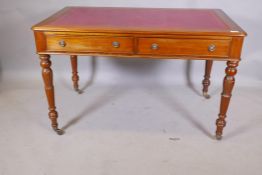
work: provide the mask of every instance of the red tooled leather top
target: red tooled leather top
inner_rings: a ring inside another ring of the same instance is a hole
[[[46,23],[42,23],[41,26],[67,27],[94,28],[133,30],[139,29],[152,31],[156,30],[163,31],[167,30],[170,31],[174,30],[193,31],[208,31],[212,30],[219,31],[229,31],[229,27],[223,22],[216,13],[215,10],[207,9],[198,10],[194,9],[172,9],[150,8],[152,9],[144,8],[126,8],[104,7],[68,7],[61,12]]]

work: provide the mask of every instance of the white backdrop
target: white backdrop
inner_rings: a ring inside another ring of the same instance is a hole
[[[0,74],[2,80],[14,80],[18,79],[21,80],[30,78],[41,79],[40,74],[40,70],[38,57],[35,53],[33,33],[30,29],[32,25],[47,17],[57,11],[66,6],[101,6],[146,7],[153,7],[196,8],[221,8],[249,34],[245,41],[243,49],[242,61],[239,67],[240,70],[237,76],[237,81],[238,85],[253,85],[262,80],[262,75],[260,68],[262,65],[262,52],[260,40],[262,42],[262,5],[261,0],[252,0],[246,1],[242,0],[93,0],[76,0],[72,1],[66,0],[47,0],[43,1],[37,0],[25,0],[21,1],[15,0],[1,0],[0,5],[0,36],[1,40],[0,53]],[[86,57],[80,57],[79,62],[79,71],[82,82],[88,79],[92,76],[92,72],[95,72],[95,81],[102,83],[122,82],[125,83],[172,83],[178,82],[185,83],[189,74],[191,78],[198,83],[202,80],[204,61],[199,61],[189,62],[177,60],[149,60],[111,59],[105,59]],[[69,59],[65,56],[53,56],[52,59],[55,72],[54,77],[65,76],[70,76],[70,65]],[[215,62],[212,77],[212,83],[221,83],[224,75],[225,62]]]

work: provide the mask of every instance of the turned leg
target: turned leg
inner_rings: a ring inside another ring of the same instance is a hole
[[[72,76],[73,86],[76,92],[80,93],[79,87],[78,83],[79,79],[77,68],[77,57],[76,55],[72,55],[70,56],[71,60],[72,74]]]
[[[64,132],[60,129],[58,129],[58,124],[57,122],[58,114],[56,110],[55,103],[54,93],[53,78],[53,73],[52,73],[50,57],[49,55],[40,55],[40,60],[41,60],[40,64],[42,68],[42,75],[45,87],[45,90],[48,102],[49,110],[49,114],[48,114],[51,121],[52,128],[58,133],[56,134],[62,135],[63,133]]]
[[[210,95],[208,93],[208,88],[210,84],[210,77],[213,61],[211,60],[206,60],[205,68],[205,72],[204,79],[202,82],[203,86],[203,96],[208,99],[209,97],[210,99]]]
[[[229,104],[233,87],[235,82],[235,80],[234,76],[236,75],[237,71],[238,61],[228,61],[227,63],[227,67],[225,71],[226,73],[226,75],[224,79],[223,87],[223,91],[221,95],[220,111],[219,116],[219,117],[216,122],[217,127],[216,134],[216,138],[218,139],[222,139],[223,129],[225,127],[226,123],[225,119]]]

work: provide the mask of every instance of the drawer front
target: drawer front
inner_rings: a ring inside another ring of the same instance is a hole
[[[231,40],[220,40],[198,39],[180,39],[160,38],[139,38],[138,41],[138,54],[154,55],[173,56],[188,56],[219,57],[228,57],[229,55],[229,51]]]
[[[133,38],[131,37],[121,37],[99,36],[72,36],[52,35],[47,35],[46,39],[47,45],[47,51],[71,52],[78,52],[105,53],[123,53],[132,54],[134,49],[133,42]]]

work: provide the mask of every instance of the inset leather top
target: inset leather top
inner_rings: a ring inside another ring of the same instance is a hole
[[[38,24],[33,27],[33,30],[50,30],[51,28],[55,31],[74,31],[78,30],[85,31],[114,31],[140,32],[172,32],[176,33],[183,32],[208,32],[210,33],[215,32],[228,33],[231,35],[246,35],[246,33],[227,16],[223,12],[222,10],[212,9],[186,9],[152,8],[128,8],[106,7],[66,7],[56,14]]]

